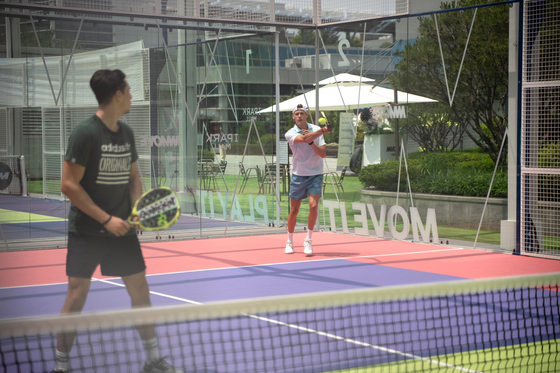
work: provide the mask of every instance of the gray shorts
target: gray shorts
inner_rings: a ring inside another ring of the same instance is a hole
[[[307,176],[300,176],[293,174],[290,184],[290,189],[289,198],[293,200],[302,200],[306,198],[311,194],[316,194],[321,195],[323,180],[323,174]]]

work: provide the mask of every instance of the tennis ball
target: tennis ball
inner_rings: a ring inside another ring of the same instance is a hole
[[[326,118],[322,118],[324,117],[320,118],[318,122],[319,122],[319,124],[323,125],[327,123],[327,122]]]

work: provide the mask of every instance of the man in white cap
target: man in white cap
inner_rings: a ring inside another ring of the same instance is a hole
[[[293,166],[289,197],[291,201],[291,207],[288,219],[288,238],[285,250],[286,255],[294,253],[293,244],[293,235],[302,199],[309,197],[309,208],[307,236],[303,244],[305,254],[309,256],[313,255],[312,242],[312,234],[318,214],[318,206],[321,194],[323,179],[323,159],[326,155],[326,145],[323,137],[324,133],[332,132],[327,126],[321,127],[307,123],[308,112],[306,106],[299,104],[292,110],[292,117],[296,124],[285,135],[293,154]]]

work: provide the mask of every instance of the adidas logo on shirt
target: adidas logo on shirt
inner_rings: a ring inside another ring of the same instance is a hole
[[[130,151],[131,146],[128,142],[124,145],[108,144],[101,145],[101,149],[103,152],[120,153],[128,151]]]

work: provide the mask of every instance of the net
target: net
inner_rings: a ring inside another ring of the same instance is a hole
[[[0,156],[0,194],[17,195],[27,195],[26,177],[24,156],[4,156]]]
[[[140,372],[145,355],[133,325],[156,324],[161,354],[169,356],[168,361],[184,372],[391,372],[551,372],[560,370],[559,344],[560,326],[559,272],[555,274],[486,280],[470,280],[399,287],[387,287],[331,293],[318,293],[250,300],[181,306],[35,319],[4,320],[0,324],[0,366],[7,372],[44,372],[54,368],[55,331],[79,330],[70,358],[71,372]]]

